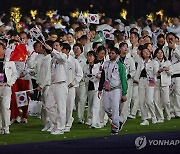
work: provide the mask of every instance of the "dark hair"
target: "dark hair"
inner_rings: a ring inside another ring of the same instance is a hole
[[[174,33],[170,32],[167,34],[166,35],[166,39],[169,35],[173,35],[176,39],[176,35]]]
[[[82,35],[80,38],[80,40],[88,40],[87,35]]]
[[[180,38],[177,36],[174,37],[179,40],[180,40]]]
[[[0,46],[1,46],[4,48],[2,49],[6,49],[6,46],[2,43],[0,41]]]
[[[111,51],[115,51],[116,54],[120,55],[120,52],[118,48],[114,47],[109,50]]]
[[[124,47],[122,46],[127,45],[128,48],[128,44],[125,42],[123,42],[119,44],[119,48]]]
[[[144,45],[139,45],[138,48],[138,50],[142,51],[144,49]]]
[[[136,35],[134,36],[137,37],[139,40],[139,34],[136,32],[131,32],[130,35],[132,34]]]
[[[89,55],[93,55],[95,57],[94,64],[97,64],[98,62],[97,56],[95,52],[92,50],[88,52],[87,55],[88,56]],[[86,63],[89,64],[88,60],[87,59]]]
[[[33,44],[33,48],[35,48],[37,44],[41,43],[38,41],[37,41]]]
[[[73,50],[74,48],[75,47],[77,46],[80,47],[81,53],[83,52],[83,47],[80,43],[76,43],[75,45],[74,43]]]
[[[53,48],[53,44],[54,42],[50,40],[49,40],[44,43],[48,44],[51,48]],[[46,48],[44,45],[42,47],[45,51],[47,54],[51,54],[51,51],[47,49]]]
[[[64,49],[71,51],[69,50],[71,50],[71,46],[67,43],[63,43],[61,44],[63,48]]]
[[[137,31],[139,30],[135,27],[134,27],[130,29],[130,34],[133,33],[134,30],[138,30]]]
[[[94,42],[92,45],[92,49],[95,49],[97,46],[97,44],[103,44],[100,42]]]
[[[76,32],[83,31],[83,27],[81,26],[80,26],[76,28],[75,31]]]
[[[157,48],[154,53],[153,58],[153,59],[157,57],[157,54],[160,49],[163,53],[163,58],[166,62],[167,58],[165,56],[164,52],[161,48]]]
[[[106,55],[106,51],[107,52],[105,47],[102,45],[98,47],[96,52],[97,54],[101,52],[100,51],[104,50]]]
[[[113,40],[107,40],[106,38],[106,43],[109,49],[113,48],[115,44]]]
[[[164,34],[159,34],[157,37],[157,39],[161,38],[165,39],[165,38]]]

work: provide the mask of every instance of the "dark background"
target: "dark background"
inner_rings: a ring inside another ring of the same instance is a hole
[[[67,15],[78,8],[83,11],[89,10],[90,13],[96,13],[98,12],[105,13],[107,17],[118,18],[121,10],[123,8],[127,9],[128,13],[128,18],[134,18],[136,19],[149,13],[158,11],[163,8],[165,16],[175,16],[180,15],[180,0],[0,0],[0,11],[4,11],[7,15],[10,11],[10,8],[15,6],[17,7],[21,7],[21,12],[28,15],[29,14],[29,10],[33,9],[37,9],[39,15],[45,15],[45,12],[50,9],[58,10],[59,15],[60,14]],[[91,8],[90,5],[94,5]],[[124,2],[119,2],[122,1]]]

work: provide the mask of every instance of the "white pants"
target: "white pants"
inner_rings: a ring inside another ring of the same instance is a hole
[[[2,129],[9,130],[10,120],[10,108],[11,96],[12,92],[11,91],[11,87],[5,86],[0,86],[0,100],[1,98],[0,103],[0,129]]]
[[[136,116],[137,110],[141,109],[140,108],[139,101],[139,91],[138,84],[134,83],[133,86],[132,94],[131,105],[131,110],[130,114],[134,116]]]
[[[99,116],[100,110],[100,99],[98,97],[98,91],[96,90],[92,90],[87,92],[88,100],[88,104],[89,112],[90,112],[88,116],[89,116],[88,119],[88,121],[91,121],[91,126],[96,127],[100,127],[100,114]]]
[[[175,77],[177,78],[172,78],[172,82],[174,82],[173,91],[172,91],[174,94],[174,101],[173,105],[174,107],[175,115],[180,117],[180,77]]]
[[[85,106],[87,99],[87,94],[86,90],[85,83],[81,83],[81,81],[79,87],[77,87],[75,88],[76,92],[76,96],[75,100],[78,107],[78,120],[81,121],[83,120],[84,122],[84,114]]]
[[[52,84],[50,87],[51,92],[52,90],[52,95],[50,92],[48,96],[49,103],[46,107],[47,112],[50,119],[53,123],[53,124],[57,126],[57,129],[62,130],[66,129],[65,128],[66,122],[66,103],[68,91],[67,83],[55,83],[57,84]]]
[[[103,95],[104,95],[102,92],[102,96],[100,100],[100,123],[103,123],[101,124],[106,125],[108,121],[108,117],[105,111],[104,110],[104,105],[103,101],[104,103],[103,98],[104,98]]]
[[[155,90],[154,95],[154,100],[156,112],[155,111],[157,119],[164,119],[163,110],[163,106],[166,112],[167,116],[170,116],[170,105],[169,90],[169,86],[164,87],[160,87],[160,80],[159,78],[156,82]]]
[[[106,113],[107,113],[109,118],[112,119],[112,123],[111,128],[115,130],[116,131],[120,130],[119,129],[119,123],[120,121],[123,122],[122,118],[119,115],[119,107],[121,99],[121,89],[113,89],[115,90],[108,91],[104,91],[103,99],[104,103],[104,109]]]
[[[41,117],[42,121],[44,125],[45,126],[50,123],[51,125],[51,121],[46,110],[46,104],[47,104],[49,100],[46,98],[48,98],[48,94],[50,93],[49,87],[51,86],[45,86],[47,87],[43,88],[42,93],[42,99],[43,105],[42,103]],[[51,100],[53,99],[50,100],[52,101],[55,99]]]
[[[75,102],[75,89],[76,88],[72,87],[68,89],[68,92],[66,104],[66,126],[64,127],[69,128],[73,127],[72,126],[72,122],[73,124],[74,119],[72,115],[73,113],[73,109]]]
[[[132,96],[133,83],[132,79],[129,79],[128,82],[128,86],[127,97],[127,101],[122,103],[121,103],[120,107],[121,105],[120,109],[121,107],[121,114],[120,112],[121,117],[125,120],[123,121],[126,121],[128,116],[129,116],[130,112],[130,104]]]
[[[140,78],[139,83],[139,99],[141,112],[141,116],[142,120],[144,120],[148,119],[148,108],[150,112],[150,113],[152,117],[155,117],[155,110],[153,98],[154,98],[154,87],[148,85],[148,81],[147,78]]]

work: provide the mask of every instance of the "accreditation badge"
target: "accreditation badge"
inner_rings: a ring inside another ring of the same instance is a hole
[[[110,85],[110,81],[108,80],[105,81],[103,86],[105,90],[110,90],[111,89]]]
[[[149,84],[148,85],[152,87],[156,86],[155,85],[155,79],[153,78],[149,78],[148,81]]]
[[[4,73],[0,73],[0,82],[4,82]]]

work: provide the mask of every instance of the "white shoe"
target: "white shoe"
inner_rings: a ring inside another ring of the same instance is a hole
[[[56,129],[56,130],[50,133],[53,135],[57,135],[64,134],[64,131]]]
[[[66,127],[64,131],[65,132],[70,132],[70,128],[68,127]]]
[[[49,130],[50,126],[47,126],[47,125],[40,131],[45,131]]]
[[[171,113],[170,117],[171,115],[171,118],[175,118],[175,117],[174,113]]]
[[[90,126],[91,124],[90,120],[89,122],[88,120],[85,124]]]
[[[159,121],[158,119],[156,123],[164,123],[164,120],[163,119],[159,119]]]
[[[21,122],[22,123],[28,123],[27,119],[25,118],[23,118]]]
[[[139,124],[144,126],[145,125],[149,125],[149,121],[148,120],[145,120]]]
[[[167,120],[170,121],[171,120],[171,116],[167,116]]]
[[[10,122],[11,126],[15,121],[15,118],[13,118]]]
[[[53,132],[57,129],[56,126],[51,126],[47,131],[52,133]]]
[[[0,134],[4,134],[4,129],[0,129]]]
[[[4,134],[10,134],[10,131],[5,129],[4,130]]]
[[[157,121],[156,117],[152,117],[152,123],[155,124],[157,123]]]
[[[133,119],[137,118],[136,117],[132,115],[129,115],[128,118]]]
[[[17,116],[14,122],[16,123],[20,123],[21,121],[21,117],[18,116],[18,118]]]

